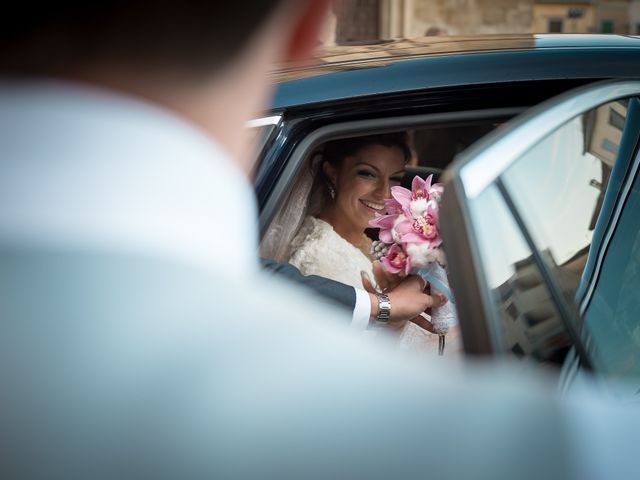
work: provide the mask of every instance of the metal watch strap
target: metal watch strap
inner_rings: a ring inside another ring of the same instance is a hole
[[[378,301],[378,313],[376,319],[376,324],[382,324],[386,325],[390,318],[391,307],[391,303],[389,297],[385,294],[380,293],[376,294]]]

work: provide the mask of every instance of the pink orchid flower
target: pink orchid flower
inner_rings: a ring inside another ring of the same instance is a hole
[[[414,177],[411,190],[399,186],[391,187],[391,193],[397,209],[397,204],[401,207],[404,214],[410,217],[412,216],[411,207],[411,203],[422,200],[425,201],[435,200],[439,201],[442,195],[443,189],[442,184],[432,184],[433,175],[429,175],[427,179],[423,179],[418,176]]]
[[[375,218],[369,221],[369,226],[380,229],[378,235],[379,240],[386,244],[390,244],[394,243],[392,231],[399,214],[385,215],[376,214]]]
[[[407,254],[398,244],[393,244],[389,249],[385,256],[380,260],[388,272],[396,274],[402,272],[408,274],[411,269],[410,260]]]
[[[394,198],[392,197],[393,198],[386,199],[384,202],[384,207],[386,214],[391,215],[396,215],[402,213],[403,209],[402,205]]]
[[[403,243],[428,243],[432,248],[441,245],[442,241],[440,237],[438,228],[439,214],[437,206],[434,202],[429,202],[425,214],[417,218],[407,218],[400,222],[395,227]]]
[[[443,185],[439,183],[438,183],[431,185],[429,192],[430,198],[439,202],[441,198],[443,193]]]
[[[375,228],[379,228],[379,240],[387,244],[391,244],[395,242],[392,232],[393,231],[393,227],[397,219],[403,212],[403,207],[394,197],[384,200],[384,207],[386,214],[381,215],[376,213],[375,218],[370,221],[369,225]]]
[[[439,183],[432,183],[433,175],[429,175],[426,180],[424,180],[417,176],[412,180],[412,192],[413,200],[424,199],[428,201],[433,200],[439,201],[441,199],[443,192],[443,185]]]
[[[430,195],[430,191],[432,188],[432,181],[433,175],[429,175],[426,180],[424,180],[418,176],[415,176],[412,182],[412,187],[411,191],[413,200],[424,199],[428,201],[431,197]]]
[[[440,246],[442,242],[439,232],[439,211],[435,203],[436,202],[429,202],[425,217],[425,222],[421,225],[423,236],[430,241],[432,247]]]
[[[410,205],[413,198],[411,191],[403,187],[399,186],[392,186],[391,189],[391,194],[393,198],[397,203],[405,214],[409,211]]]

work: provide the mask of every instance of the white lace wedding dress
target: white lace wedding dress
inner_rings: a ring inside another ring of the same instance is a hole
[[[316,275],[331,279],[359,288],[363,288],[360,272],[365,271],[373,281],[372,262],[363,252],[336,233],[331,225],[324,221],[308,215],[291,243],[290,255],[288,261],[295,266],[305,275]],[[400,349],[415,352],[427,352],[431,355],[437,356],[438,344],[438,336],[430,333],[412,323],[407,323],[400,335]],[[445,357],[459,350],[459,342],[454,338],[450,339],[448,334]]]
[[[329,223],[311,216],[307,216],[291,244],[291,254],[288,261],[295,266],[305,275],[317,275],[359,288],[363,288],[360,273],[364,271],[373,279],[372,263],[363,252],[337,234]]]

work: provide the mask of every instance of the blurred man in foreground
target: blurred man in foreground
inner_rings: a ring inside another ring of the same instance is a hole
[[[3,392],[0,407],[3,478],[393,478],[414,475],[436,478],[605,478],[615,466],[617,479],[631,472],[629,433],[637,432],[638,418],[585,399],[556,401],[548,383],[538,380],[523,381],[508,371],[470,370],[466,375],[438,370],[437,365],[400,366],[325,320],[339,315],[260,275],[256,254],[255,209],[246,175],[249,168],[244,123],[267,105],[271,91],[265,76],[275,62],[301,60],[311,53],[328,4],[323,0],[283,0],[243,2],[158,1],[150,8],[140,1],[60,2],[35,12],[25,6],[2,20],[0,107],[0,374]]]

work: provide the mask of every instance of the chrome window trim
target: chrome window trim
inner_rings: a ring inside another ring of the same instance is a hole
[[[562,94],[531,109],[511,122],[502,130],[491,133],[459,155],[452,169],[457,170],[467,199],[475,198],[500,176],[514,161],[548,135],[571,119],[596,107],[620,98],[640,95],[640,81],[619,81],[615,82],[601,82]]]
[[[609,223],[597,256],[596,262],[590,279],[588,288],[580,304],[580,315],[583,316],[590,301],[598,281],[604,258],[606,252],[612,239],[621,215],[623,209],[630,193],[637,174],[640,167],[640,153],[637,153],[624,185],[617,204]]]
[[[282,115],[272,115],[251,120],[246,123],[246,128],[254,128],[272,125],[278,125],[282,119]]]
[[[259,218],[259,230],[261,239],[275,216],[302,167],[308,152],[324,141],[337,137],[346,137],[373,130],[377,132],[391,131],[431,125],[444,122],[473,121],[491,118],[511,117],[523,112],[526,107],[513,107],[511,108],[500,108],[414,115],[342,122],[321,127],[307,135],[299,144],[292,153],[277,183],[265,203]]]
[[[576,353],[575,348],[571,348],[567,354],[567,356],[561,368],[558,383],[558,392],[561,397],[567,395],[572,384],[579,373],[580,369],[580,359]]]

